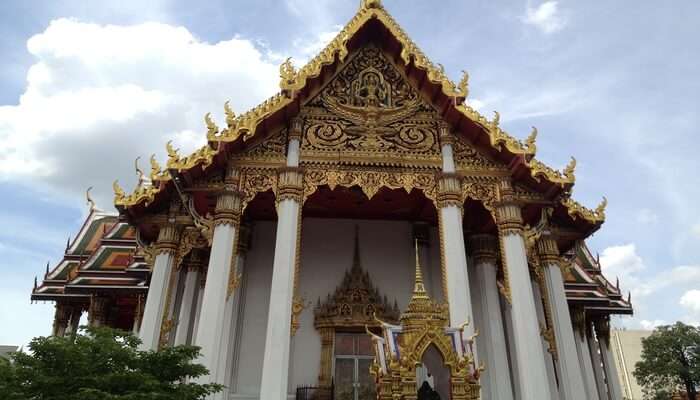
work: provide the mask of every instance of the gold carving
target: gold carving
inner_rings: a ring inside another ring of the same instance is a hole
[[[194,249],[203,249],[209,246],[208,240],[201,234],[203,233],[194,227],[185,228],[181,236],[177,250],[174,257],[173,266],[176,270],[182,268],[182,263],[185,257]]]
[[[304,176],[302,170],[297,167],[285,167],[279,170],[277,189],[277,197],[276,199],[278,203],[286,199],[292,199],[300,203],[301,203],[303,194],[304,184]]]
[[[157,181],[166,181],[171,179],[170,174],[166,171],[162,171],[160,165],[157,161],[153,153],[150,158],[151,171],[149,176],[151,181],[155,183]]]
[[[218,135],[219,131],[219,127],[216,124],[212,119],[210,113],[206,113],[204,117],[205,124],[207,128],[207,137],[212,136]]]
[[[562,199],[562,204],[567,208],[568,214],[572,217],[579,217],[584,219],[591,224],[598,224],[605,221],[605,209],[607,205],[607,200],[604,196],[601,203],[593,210],[588,209],[569,197]]]
[[[337,151],[351,151],[350,158],[363,157],[371,159],[378,163],[385,163],[391,159],[402,162],[407,162],[414,158],[439,165],[440,152],[435,124],[437,117],[435,111],[422,100],[418,94],[377,47],[368,46],[359,50],[348,63],[317,97],[311,101],[304,111],[307,120],[302,148],[302,157],[313,159],[331,157],[337,161]],[[384,160],[389,155],[389,160]]]
[[[391,307],[386,296],[381,296],[379,290],[372,284],[369,274],[361,266],[360,254],[359,235],[356,229],[352,267],[344,276],[341,285],[334,290],[333,295],[329,294],[323,303],[318,299],[314,312],[314,327],[321,333],[322,343],[319,382],[320,387],[330,387],[332,374],[333,350],[336,329],[364,329],[368,327],[381,327],[381,320],[394,324],[398,323],[400,311],[396,302]]]
[[[438,194],[437,199],[438,207],[443,208],[449,206],[455,206],[461,209],[464,202],[461,184],[459,176],[455,174],[443,174],[438,181]]]
[[[384,350],[391,358],[384,366],[380,365],[378,354],[369,372],[374,375],[377,382],[377,398],[381,400],[392,400],[399,399],[416,400],[416,367],[422,363],[424,352],[433,345],[443,357],[443,364],[450,372],[450,393],[449,398],[457,400],[477,400],[480,396],[479,376],[481,369],[477,367],[470,353],[459,354],[455,346],[463,346],[462,342],[454,344],[454,336],[447,335],[446,330],[449,326],[448,307],[446,303],[436,303],[426,293],[422,278],[416,244],[416,270],[413,295],[405,311],[400,318],[401,326],[396,353],[389,351],[388,346]],[[461,337],[465,323],[460,329],[459,337]],[[469,346],[469,340],[473,340],[473,337],[466,339]],[[400,358],[395,357],[400,353]]]
[[[230,105],[230,101],[228,99],[224,104],[224,111],[225,113],[227,126],[230,128],[235,125],[235,121],[236,115]]]

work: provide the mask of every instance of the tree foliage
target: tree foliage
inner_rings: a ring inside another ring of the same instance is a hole
[[[646,398],[657,398],[661,392],[672,392],[680,389],[686,392],[689,400],[697,400],[697,393],[700,386],[700,329],[678,322],[674,325],[657,327],[651,335],[642,340],[642,349],[641,360],[635,366],[634,376],[643,388]]]
[[[221,390],[222,385],[194,383],[194,379],[208,373],[205,367],[193,362],[199,356],[199,349],[191,346],[167,347],[159,351],[138,351],[139,339],[127,332],[105,328],[83,328],[78,334],[67,337],[40,337],[33,339],[29,345],[29,352],[14,353],[9,361],[0,359],[0,391],[7,400],[156,400],[163,399],[196,400]]]

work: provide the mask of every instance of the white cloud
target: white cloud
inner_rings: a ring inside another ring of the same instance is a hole
[[[134,181],[133,160],[140,155],[145,161],[152,152],[164,158],[164,143],[171,138],[184,154],[205,141],[203,115],[210,110],[218,121],[223,121],[222,103],[230,98],[234,110],[242,112],[276,92],[278,81],[278,62],[269,59],[253,42],[236,37],[211,44],[198,40],[186,28],[157,23],[124,26],[91,24],[69,19],[59,19],[51,22],[45,31],[30,38],[26,47],[37,60],[27,73],[27,86],[17,105],[0,105],[0,179],[39,183],[72,195],[81,194],[87,186],[95,185],[95,195],[103,208],[111,206],[111,181],[128,177],[125,187]]]
[[[694,289],[688,291],[684,293],[680,300],[680,305],[686,308],[692,312],[700,315],[700,290]]]
[[[641,320],[640,323],[641,328],[645,330],[652,330],[659,326],[665,325],[669,325],[666,321],[657,319],[658,320]]]
[[[645,208],[638,211],[636,218],[637,222],[641,224],[648,225],[652,225],[657,223],[659,218],[657,214],[653,211]]]
[[[545,1],[545,2],[536,7],[527,6],[526,13],[522,18],[524,23],[535,27],[546,34],[554,33],[562,29],[566,25],[566,21],[560,14],[557,1]]]
[[[645,269],[642,258],[636,253],[636,248],[635,244],[625,244],[627,245],[613,246],[609,247],[603,250],[600,259],[601,266],[604,274],[613,279],[619,277],[622,283],[633,284],[638,283],[638,274]]]

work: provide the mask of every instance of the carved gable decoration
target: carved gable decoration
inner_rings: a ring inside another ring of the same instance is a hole
[[[400,314],[396,301],[390,306],[386,296],[381,296],[379,290],[373,286],[368,273],[360,266],[358,242],[356,237],[353,265],[350,271],[346,271],[341,285],[336,288],[334,293],[329,295],[324,303],[318,300],[314,313],[315,318],[314,325],[317,329],[333,327],[358,328],[364,329],[365,326],[377,326],[378,322],[375,317],[390,323],[398,323]]]
[[[262,141],[253,145],[242,152],[233,156],[233,159],[240,161],[243,165],[247,162],[280,163],[284,164],[286,159],[287,129],[281,129],[281,130],[273,134]]]
[[[417,92],[378,48],[370,45],[357,51],[338,74],[301,110],[306,119],[302,147],[302,155],[311,160],[332,156],[337,160],[339,151],[343,151],[343,158],[353,159],[358,157],[374,159],[366,163],[429,163],[439,165],[440,155],[437,127],[438,116],[434,109],[423,100]]]

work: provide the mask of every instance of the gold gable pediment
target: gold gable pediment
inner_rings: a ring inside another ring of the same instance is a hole
[[[301,150],[302,160],[312,163],[339,163],[373,165],[396,165],[430,167],[439,167],[441,161],[437,126],[439,119],[434,108],[421,97],[416,89],[411,86],[401,72],[378,47],[369,44],[353,53],[331,80],[312,98],[302,108],[301,113],[305,120]]]

